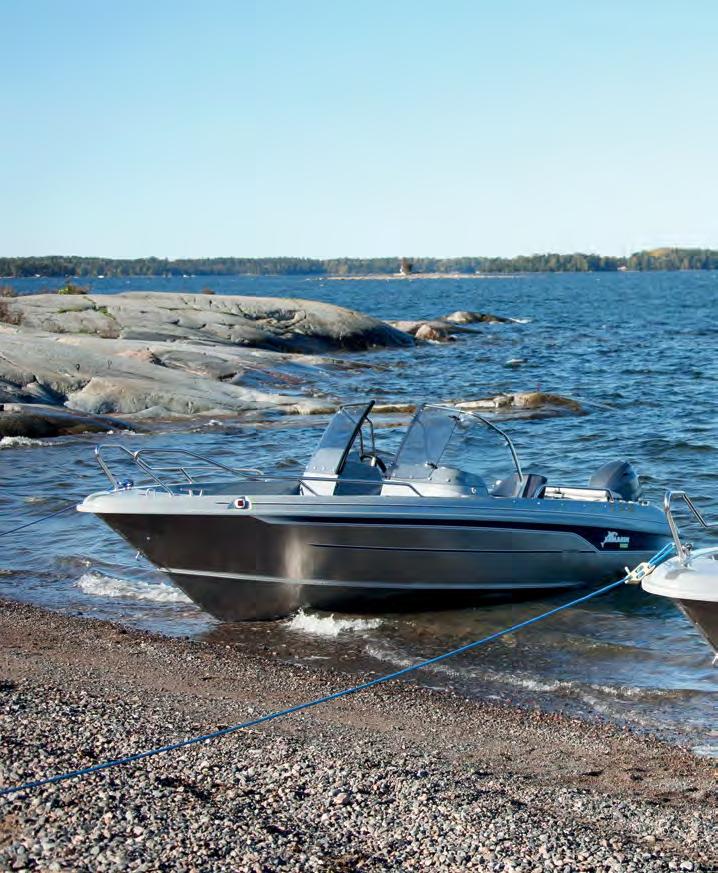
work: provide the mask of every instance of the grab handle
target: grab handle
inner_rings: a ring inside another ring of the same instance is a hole
[[[667,490],[664,496],[664,510],[672,535],[680,561],[685,564],[688,562],[690,555],[690,546],[682,543],[676,522],[673,516],[672,503],[675,500],[682,500],[687,506],[702,527],[708,530],[718,530],[718,523],[711,523],[707,522],[690,497],[684,490],[673,491]]]

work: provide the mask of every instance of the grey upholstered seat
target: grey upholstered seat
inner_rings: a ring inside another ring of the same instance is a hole
[[[547,483],[547,478],[539,474],[531,473],[524,474],[523,477],[519,477],[518,473],[514,473],[504,479],[500,480],[492,490],[491,495],[497,497],[502,497],[532,499],[540,497]]]

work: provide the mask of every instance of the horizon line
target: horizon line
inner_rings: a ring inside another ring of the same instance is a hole
[[[500,260],[514,260],[519,258],[552,256],[567,257],[575,256],[626,259],[639,254],[646,254],[676,252],[718,252],[718,246],[714,248],[706,246],[665,246],[660,245],[647,248],[638,249],[626,254],[608,254],[595,251],[578,250],[568,251],[535,251],[510,255],[465,254],[461,255],[398,255],[394,254],[372,255],[335,255],[322,257],[311,255],[286,254],[278,255],[245,255],[241,254],[168,256],[150,255],[117,256],[107,255],[74,254],[48,254],[0,255],[0,260],[75,259],[93,259],[111,261],[128,261],[145,260],[168,261],[201,261],[231,259],[256,261],[269,260],[303,260],[323,262],[332,261],[408,259],[445,261],[466,259],[471,260],[485,259]]]

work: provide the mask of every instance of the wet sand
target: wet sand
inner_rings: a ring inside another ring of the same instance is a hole
[[[694,757],[689,751],[613,726],[480,701],[397,682],[205,744],[0,801],[0,869],[81,870],[378,870],[382,869],[483,870],[718,870],[718,788],[716,762]],[[0,600],[0,784],[6,786],[203,733],[352,685],[357,679],[337,671],[307,669],[209,642],[170,639],[95,620],[71,617],[12,602]]]

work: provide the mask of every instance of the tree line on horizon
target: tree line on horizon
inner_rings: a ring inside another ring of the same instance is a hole
[[[0,277],[13,278],[44,277],[74,277],[85,278],[141,276],[300,275],[352,276],[396,274],[407,259],[390,257],[318,259],[285,257],[271,258],[246,258],[228,257],[193,259],[163,259],[154,257],[131,259],[71,256],[42,256],[38,257],[0,257]],[[487,274],[545,272],[609,272],[623,270],[649,271],[662,270],[718,270],[718,249],[662,248],[637,252],[627,257],[617,257],[583,253],[563,254],[549,253],[512,257],[411,258],[411,274],[434,273]]]

